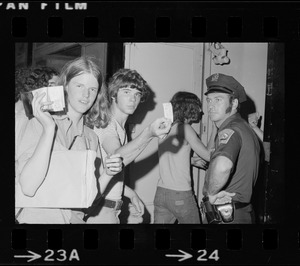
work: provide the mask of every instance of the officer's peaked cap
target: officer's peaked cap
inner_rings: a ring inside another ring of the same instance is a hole
[[[247,100],[245,91],[243,86],[235,79],[231,76],[219,73],[217,73],[212,75],[206,79],[206,84],[208,89],[205,95],[215,92],[222,92],[232,94],[238,99],[240,103],[241,103]]]

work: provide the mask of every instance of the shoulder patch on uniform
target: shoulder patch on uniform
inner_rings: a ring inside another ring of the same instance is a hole
[[[218,133],[219,143],[220,144],[226,144],[234,133],[234,130],[230,129],[225,129],[223,130]]]

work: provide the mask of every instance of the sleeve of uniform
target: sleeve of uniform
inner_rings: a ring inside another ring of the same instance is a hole
[[[212,156],[211,160],[217,157],[218,156],[224,156],[231,160],[233,164],[235,164],[241,148],[241,138],[240,134],[236,129],[230,128],[226,128],[219,132],[218,135],[217,142],[218,140],[218,146]]]

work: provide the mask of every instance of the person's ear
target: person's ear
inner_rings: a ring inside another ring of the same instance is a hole
[[[233,99],[232,103],[233,109],[235,109],[236,110],[238,106],[238,99]]]

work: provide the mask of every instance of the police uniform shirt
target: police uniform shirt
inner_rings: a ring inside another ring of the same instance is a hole
[[[211,160],[212,161],[218,156],[224,156],[231,160],[233,164],[228,180],[224,187],[220,190],[225,190],[228,192],[233,192],[237,194],[233,197],[233,201],[243,202],[246,203],[250,202],[252,193],[252,189],[256,181],[258,175],[260,146],[253,130],[249,126],[245,120],[241,118],[240,114],[237,113],[226,119],[219,128],[215,144],[215,150],[212,155]]]

